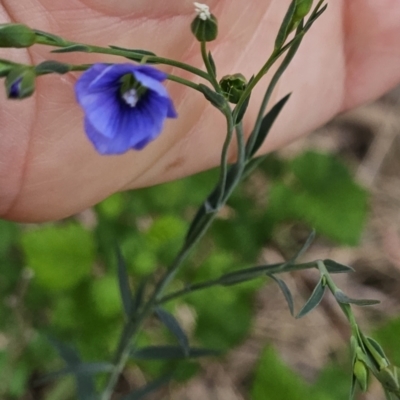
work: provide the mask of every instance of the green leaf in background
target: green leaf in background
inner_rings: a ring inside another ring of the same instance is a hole
[[[271,220],[277,222],[294,219],[304,221],[320,233],[339,243],[349,245],[356,245],[359,240],[366,220],[368,207],[368,193],[354,181],[345,165],[334,156],[309,151],[300,155],[290,162],[291,178],[286,180],[288,183],[277,182],[271,187],[268,213]]]
[[[327,400],[332,398],[320,392],[315,391],[282,361],[274,349],[267,347],[261,355],[251,389],[251,400]]]
[[[116,277],[112,275],[109,275],[93,281],[91,284],[91,294],[95,308],[98,314],[99,315],[108,318],[116,316],[121,315],[122,311],[121,299],[121,295],[116,281]]]
[[[81,226],[74,223],[69,223],[64,225],[49,225],[36,229],[27,231],[22,233],[21,243],[26,259],[26,263],[35,273],[35,281],[44,288],[54,291],[71,289],[79,284],[84,278],[88,276],[95,258],[95,248],[92,234]]]
[[[399,344],[400,326],[400,318],[397,317],[388,321],[383,325],[372,333],[372,335],[377,342],[385,349],[385,352],[390,360],[393,364],[399,366],[400,364],[400,348]]]
[[[250,294],[245,292],[242,287],[231,287],[227,288],[217,287],[208,291],[206,296],[200,292],[187,295],[187,301],[195,307],[198,316],[196,325],[195,336],[203,346],[217,349],[226,350],[239,343],[250,330],[252,321],[252,298]]]

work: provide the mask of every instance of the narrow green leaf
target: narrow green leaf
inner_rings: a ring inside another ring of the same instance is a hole
[[[84,45],[76,44],[78,45],[73,45],[61,48],[54,50],[50,51],[53,53],[60,53],[79,52],[91,52],[91,51],[90,47]]]
[[[273,124],[288,100],[291,94],[288,94],[272,107],[272,109],[263,117],[260,128],[257,132],[252,132],[251,136],[256,135],[253,147],[251,149],[246,147],[246,153],[249,159],[255,154],[264,142]],[[249,143],[253,142],[249,137]]]
[[[71,347],[53,338],[48,338],[50,342],[55,348],[71,370],[71,373],[74,375],[76,382],[78,398],[80,400],[91,400],[95,398],[95,387],[94,382],[91,376],[85,375],[78,373],[80,365],[82,364],[81,360],[77,352]]]
[[[259,277],[263,276],[267,273],[275,273],[283,264],[273,264],[271,265],[265,265],[253,267],[242,269],[222,275],[218,280],[219,284],[225,286],[229,286],[244,282]]]
[[[48,60],[41,63],[36,66],[35,69],[36,74],[39,75],[47,73],[53,73],[64,74],[70,71],[72,67],[68,64],[52,60]]]
[[[190,348],[186,356],[181,346],[151,346],[132,350],[131,357],[136,360],[171,360],[189,358],[196,358],[210,356],[215,356],[219,355],[219,352],[215,350],[202,348]]]
[[[128,52],[134,53],[141,56],[152,56],[156,57],[156,54],[150,51],[138,49],[130,49],[117,46],[110,45],[109,47],[113,49],[125,51],[130,51]]]
[[[223,95],[220,94],[214,91],[207,86],[203,84],[198,84],[198,88],[203,94],[208,101],[217,108],[221,109],[225,106],[226,102],[226,100]]]
[[[289,29],[295,10],[295,1],[293,1],[290,5],[282,23],[278,32],[278,34],[275,41],[275,49],[280,49],[285,42],[287,37],[289,33]]]
[[[173,315],[166,311],[158,307],[155,311],[158,317],[161,321],[177,339],[186,357],[189,353],[190,349],[188,337],[181,327],[179,323]]]
[[[70,366],[75,365],[81,364],[81,360],[76,350],[70,346],[64,343],[59,341],[53,337],[47,337],[47,339],[52,346],[54,347],[66,364]]]
[[[375,349],[379,354],[380,356],[386,360],[389,365],[390,363],[383,349],[378,342],[374,339],[370,337],[366,336],[364,336],[364,339],[368,340],[368,341]]]
[[[248,97],[246,99],[241,105],[237,112],[237,116],[235,122],[235,124],[237,124],[241,122],[244,116],[249,104],[251,97],[251,92]],[[254,77],[254,74],[250,79],[247,85],[248,86],[253,81]],[[236,114],[236,109],[235,107],[234,114]]]
[[[321,278],[308,300],[296,317],[298,319],[303,317],[310,312],[319,305],[324,295],[325,291],[325,286],[323,278]]]
[[[140,400],[144,398],[149,394],[159,389],[163,386],[164,386],[172,379],[173,375],[172,373],[155,380],[151,382],[145,386],[135,391],[134,392],[123,397],[122,398],[121,400]]]
[[[121,251],[118,246],[116,250],[117,256],[118,280],[121,297],[124,310],[127,318],[131,318],[133,310],[132,299],[132,293],[129,284],[129,278],[125,261]]]
[[[339,273],[354,272],[354,270],[352,267],[338,263],[334,261],[329,259],[324,259],[323,262],[325,266],[330,273]]]
[[[293,262],[294,262],[302,256],[308,250],[315,238],[316,233],[314,229],[309,235],[305,243],[304,244],[295,256],[292,258]]]
[[[215,77],[216,75],[217,77],[217,72],[215,62],[212,56],[211,52],[209,52],[208,55],[209,62],[213,73]]]
[[[315,9],[319,11],[314,12],[307,22],[304,27],[304,31],[307,32],[318,18],[325,12],[328,6],[327,3],[323,8],[319,9],[323,2],[323,0],[321,0]]]
[[[288,287],[284,281],[278,278],[271,274],[267,275],[274,280],[279,286],[287,302],[290,312],[293,317],[294,314],[294,306],[293,297]]]
[[[248,107],[250,101],[251,95],[251,93],[241,105],[236,118],[235,123],[236,124],[240,123],[242,120]]]
[[[375,305],[380,303],[381,302],[377,300],[363,299],[354,299],[349,297],[342,292],[342,291],[338,290],[338,291],[334,293],[334,295],[336,299],[339,303],[346,304],[352,304],[360,306],[368,306]]]
[[[143,277],[138,286],[135,293],[132,304],[133,310],[132,308],[132,313],[135,313],[141,306],[143,302],[145,293],[146,286],[148,281],[148,277]]]
[[[60,37],[49,33],[38,30],[34,30],[35,33],[38,38],[37,40],[41,43],[45,42],[44,41],[50,45],[50,44],[59,45],[65,45],[66,41]],[[41,40],[41,38],[43,38],[46,40]]]

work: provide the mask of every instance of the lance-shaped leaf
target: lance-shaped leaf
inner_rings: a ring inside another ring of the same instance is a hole
[[[153,381],[149,383],[145,386],[121,398],[123,399],[120,400],[139,400],[143,399],[148,395],[166,385],[172,378],[173,374],[172,373],[167,375]]]
[[[251,158],[258,150],[264,142],[267,136],[270,131],[272,126],[279,115],[284,106],[290,97],[291,94],[288,94],[272,107],[272,108],[263,118],[260,127],[258,131],[253,131],[249,139],[248,143],[253,143],[251,136],[256,135],[252,148],[246,148],[247,158]]]
[[[156,309],[156,313],[158,317],[161,321],[177,339],[185,355],[188,356],[190,350],[189,341],[187,336],[174,316],[168,312],[158,307]]]
[[[235,124],[239,124],[242,120],[248,107],[250,100],[251,96],[251,92],[241,105],[239,105],[240,109],[239,107],[237,111],[235,107],[234,114],[237,112],[237,116],[235,122]],[[247,86],[250,85],[254,78],[254,74],[250,79],[247,85]]]
[[[337,290],[334,294],[335,297],[338,302],[344,304],[352,304],[360,306],[366,306],[375,305],[380,303],[381,302],[377,300],[365,299],[355,299],[351,298],[344,294],[341,290]]]
[[[298,252],[290,261],[290,262],[294,263],[299,258],[308,250],[315,238],[315,230],[313,230],[309,235],[305,243],[304,244]]]
[[[135,313],[141,306],[143,302],[147,283],[148,281],[148,277],[143,277],[141,281],[140,281],[133,299],[132,305],[133,309],[132,308],[132,313]]]
[[[68,367],[73,371],[70,372],[74,375],[76,382],[77,388],[77,392],[79,400],[93,400],[96,398],[95,387],[94,382],[92,376],[88,375],[87,374],[83,375],[78,372],[79,368],[82,363],[78,353],[71,347],[53,338],[47,338],[50,342],[55,348],[66,363]]]
[[[376,340],[370,337],[366,336],[363,335],[363,340],[368,342],[378,353],[386,362],[388,366],[390,364],[389,360],[384,352],[383,348],[380,345]]]
[[[143,56],[156,56],[156,54],[150,51],[139,49],[130,49],[122,47],[112,45],[108,46],[113,49],[119,50],[126,51]]]
[[[132,316],[133,309],[132,300],[132,293],[129,284],[129,276],[128,276],[126,264],[120,249],[117,247],[117,257],[118,279],[119,286],[123,307],[126,315],[128,319]]]
[[[320,0],[313,12],[311,16],[307,22],[304,27],[304,31],[308,31],[316,20],[324,13],[328,6],[327,3],[324,7],[320,8],[324,2],[324,0]]]
[[[290,312],[293,317],[294,314],[294,306],[293,297],[288,287],[284,281],[278,278],[273,275],[269,274],[268,276],[274,280],[278,285],[283,293],[288,305]]]
[[[278,34],[275,41],[275,49],[280,49],[283,45],[284,44],[289,33],[290,26],[292,21],[295,10],[295,1],[293,1],[290,5],[282,23],[278,32]]]
[[[314,289],[310,297],[306,303],[300,311],[296,317],[296,318],[300,318],[303,317],[310,312],[319,305],[324,295],[325,291],[325,281],[324,277],[322,277]]]
[[[40,43],[46,42],[47,44],[61,46],[66,44],[66,41],[62,38],[58,36],[54,35],[50,33],[38,30],[34,30],[35,33],[37,38],[37,42]]]
[[[324,259],[323,262],[325,266],[330,273],[339,273],[354,272],[354,270],[352,267],[338,263],[334,261],[329,259]]]
[[[278,271],[280,267],[285,264],[276,264],[251,267],[228,273],[221,276],[218,280],[218,284],[225,286],[229,286],[248,281],[264,275],[267,273],[274,273]]]
[[[68,46],[58,49],[50,51],[53,53],[60,53],[79,52],[87,52],[87,53],[91,52],[91,51],[90,47],[83,45],[78,44],[74,45]]]
[[[198,84],[198,89],[202,92],[204,96],[210,103],[216,107],[216,108],[221,109],[226,105],[226,101],[223,95],[220,94],[211,89],[207,86],[203,84]]]
[[[210,356],[216,356],[220,354],[217,350],[202,348],[190,348],[186,355],[181,346],[150,346],[148,347],[134,349],[131,354],[131,358],[138,360],[172,360],[188,358],[196,358]]]

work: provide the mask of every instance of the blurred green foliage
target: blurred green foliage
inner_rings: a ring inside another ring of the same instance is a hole
[[[94,227],[83,226],[74,218],[53,224],[26,226],[0,221],[0,292],[3,300],[0,305],[0,375],[13,377],[0,383],[0,398],[19,399],[25,391],[32,376],[63,365],[46,340],[44,333],[76,345],[85,361],[110,360],[122,327],[123,316],[116,275],[115,245],[119,245],[126,259],[132,287],[136,288],[141,278],[166,268],[178,250],[189,221],[218,178],[217,171],[213,170],[186,179],[128,193],[117,193],[95,207],[97,222]],[[308,152],[288,161],[283,160],[274,155],[269,156],[256,176],[266,194],[260,197],[257,184],[250,178],[232,197],[229,203],[178,276],[174,286],[177,290],[187,283],[212,279],[223,273],[255,264],[259,253],[282,223],[302,223],[335,242],[353,245],[359,240],[367,213],[367,193],[353,181],[343,162],[330,155]],[[183,306],[190,310],[194,321],[190,339],[192,344],[227,350],[243,341],[251,330],[255,292],[265,281],[259,280],[234,287],[214,288],[206,292],[194,293],[166,305],[173,314]],[[289,371],[272,351],[267,349],[261,358],[252,390],[252,399],[274,399],[271,393],[277,393],[276,398],[330,398],[313,396],[307,385]],[[157,325],[141,335],[138,341],[142,345],[174,343],[174,339]],[[70,380],[66,379],[48,389],[46,399],[56,398],[60,400],[73,398]],[[155,377],[161,372],[177,364],[139,363],[143,371]],[[180,378],[187,379],[199,370],[198,362],[189,361],[182,364]]]

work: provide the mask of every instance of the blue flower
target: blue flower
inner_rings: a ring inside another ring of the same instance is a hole
[[[140,150],[161,133],[165,118],[176,118],[177,114],[166,89],[161,83],[167,78],[166,74],[152,67],[143,65],[123,64],[95,64],[84,72],[77,82],[75,88],[77,100],[85,112],[85,132],[99,153],[104,154],[120,154],[132,149]]]

